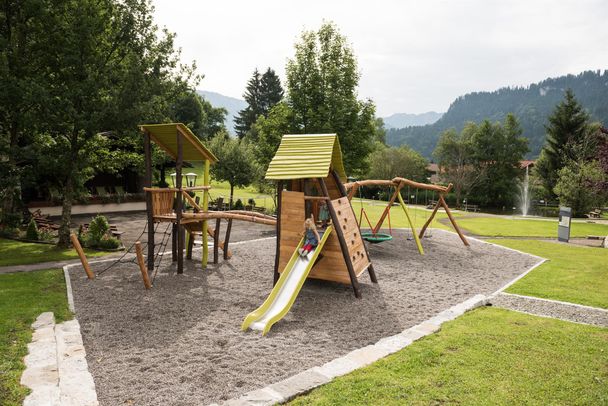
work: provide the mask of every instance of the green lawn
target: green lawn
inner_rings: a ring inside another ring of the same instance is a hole
[[[557,220],[552,221],[525,219],[512,219],[501,217],[476,217],[474,218],[463,218],[458,220],[459,225],[464,229],[473,234],[483,236],[518,237],[553,237],[557,238],[557,231],[558,227]],[[571,228],[571,237],[585,237],[588,235],[597,235],[604,236],[608,235],[608,225],[602,224],[573,221]]]
[[[572,245],[554,243],[545,241],[498,239],[491,242],[540,256],[549,260],[507,289],[507,292],[544,298],[559,300],[603,308],[608,308],[608,249],[584,247]]]
[[[608,403],[608,330],[494,308],[481,308],[443,325],[442,330],[415,343],[401,351],[360,370],[339,378],[293,401],[291,405],[366,405],[489,404],[500,405],[523,404],[565,404],[596,405]]]
[[[21,405],[24,397],[27,393],[27,389],[19,384],[21,374],[24,367],[22,360],[27,353],[27,345],[31,340],[31,324],[41,312],[51,311],[55,313],[56,320],[60,322],[73,317],[68,309],[63,271],[58,269],[26,273],[0,275],[0,405]]]
[[[382,202],[378,201],[372,202],[368,200],[361,201],[355,198],[352,201],[353,208],[358,220],[361,212],[361,207],[363,207],[373,227],[380,217],[388,202]],[[417,228],[421,228],[431,215],[431,210],[427,210],[418,206],[407,206],[412,220]],[[400,206],[393,206],[390,213],[391,219],[391,226],[397,228],[408,228],[409,226],[407,219]],[[448,218],[444,211],[438,211],[430,227],[448,230],[453,230],[452,226],[441,224],[438,220]],[[367,222],[363,216],[362,227],[368,228]],[[452,213],[459,223],[460,213]],[[384,228],[388,228],[388,218],[383,225]]]
[[[77,258],[79,257],[74,249],[60,249],[53,245],[47,244],[26,243],[7,239],[0,239],[0,266],[6,266],[30,264],[53,261],[60,261]],[[85,254],[89,257],[95,257],[109,254],[106,252],[88,250],[85,249]]]

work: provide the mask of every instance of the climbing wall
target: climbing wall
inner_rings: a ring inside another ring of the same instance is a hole
[[[358,276],[370,265],[356,219],[350,203],[346,197],[342,197],[331,201],[333,207],[339,220],[339,224],[334,224],[335,228],[339,227],[343,234],[347,243],[348,249],[348,254],[352,262],[355,273]],[[334,281],[347,284],[351,283],[346,265],[337,234],[337,229],[330,237],[326,243],[321,253],[322,257],[312,270],[309,277],[319,279]]]

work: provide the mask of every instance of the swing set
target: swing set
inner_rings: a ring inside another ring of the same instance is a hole
[[[390,180],[366,180],[351,182],[344,185],[348,193],[348,199],[352,201],[352,199],[359,190],[359,196],[362,203],[361,187],[367,186],[386,187],[393,188],[393,192],[377,223],[373,227],[362,204],[359,219],[359,227],[364,217],[371,231],[365,233],[361,233],[362,238],[367,241],[374,244],[392,240],[392,230],[390,218],[390,210],[397,200],[405,215],[420,254],[424,256],[424,251],[422,246],[420,240],[424,236],[427,229],[434,219],[439,207],[443,207],[453,227],[466,247],[470,245],[458,226],[446,202],[444,196],[453,188],[451,183],[447,187],[431,184],[425,184],[398,177]],[[431,214],[418,234],[417,231],[400,192],[405,186],[428,191],[436,192],[439,196]],[[389,228],[389,234],[379,232],[385,220],[388,220]]]

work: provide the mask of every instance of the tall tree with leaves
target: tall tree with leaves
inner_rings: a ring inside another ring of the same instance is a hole
[[[357,99],[357,88],[360,77],[353,49],[335,25],[331,23],[324,23],[318,31],[305,31],[295,46],[295,57],[287,62],[287,73],[288,105],[293,111],[293,127],[302,133],[323,133],[334,132],[339,135],[343,153],[346,171],[354,175],[361,175],[365,173],[368,162],[366,158],[372,150],[373,142],[377,135],[377,125],[375,119],[375,106],[370,100],[362,101]]]
[[[483,178],[474,186],[474,193],[481,204],[485,205],[510,207],[514,204],[517,187],[517,183],[521,173],[520,162],[528,151],[527,139],[521,136],[523,131],[514,115],[508,114],[503,123],[490,123],[487,119],[477,126],[472,138],[474,169],[483,173]]]
[[[203,141],[211,139],[218,132],[225,130],[225,117],[227,113],[227,109],[213,107],[210,103],[194,91],[188,90],[179,96],[172,107],[171,117],[173,122],[181,122],[187,125],[193,132],[198,137]]]
[[[482,179],[484,172],[480,167],[474,167],[473,162],[473,156],[474,152],[472,142],[473,136],[478,127],[475,123],[468,123],[459,135],[454,129],[446,130],[441,136],[433,154],[437,160],[440,170],[440,176],[445,182],[453,184],[456,201],[458,207],[463,197],[470,193],[471,189]]]
[[[157,28],[152,21],[152,6],[148,0],[127,0],[120,2],[109,0],[68,0],[52,7],[52,13],[58,16],[54,29],[46,33],[49,49],[45,63],[42,67],[48,76],[49,90],[53,103],[48,105],[44,131],[51,137],[47,139],[45,154],[56,164],[44,163],[56,174],[55,181],[62,198],[62,223],[59,232],[59,245],[68,245],[72,203],[93,173],[94,163],[108,163],[99,157],[112,156],[104,146],[106,141],[100,133],[111,130],[120,136],[136,129],[136,125],[144,120],[161,120],[165,118],[172,100],[185,91],[194,67],[179,66],[179,56],[173,48],[173,35],[166,32],[160,39],[157,35]]]
[[[546,190],[549,195],[553,195],[553,191],[558,179],[558,172],[573,158],[580,153],[580,148],[593,150],[589,144],[591,131],[589,115],[575,97],[574,93],[569,88],[565,93],[564,98],[555,108],[548,120],[546,127],[546,143],[536,164],[536,171],[542,179]]]
[[[247,85],[246,90],[243,96],[248,105],[245,109],[241,110],[235,118],[235,129],[238,137],[242,138],[246,136],[257,119],[261,116],[267,116],[271,108],[282,100],[283,96],[283,89],[279,78],[274,71],[270,67],[262,76],[256,68]]]
[[[229,202],[231,207],[233,202],[234,188],[248,186],[258,177],[259,168],[256,164],[252,153],[252,149],[247,139],[231,139],[226,132],[220,132],[209,142],[209,148],[218,159],[218,162],[212,166],[211,170],[213,175],[216,179],[229,182],[230,188]]]

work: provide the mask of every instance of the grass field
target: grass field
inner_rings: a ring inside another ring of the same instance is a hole
[[[523,404],[608,404],[608,330],[492,308],[480,308],[444,325],[441,331],[416,342],[403,350],[360,370],[353,372],[292,401],[290,405],[370,405],[489,404],[500,405]]]
[[[56,320],[60,322],[73,317],[68,309],[65,284],[62,270],[57,269],[36,272],[0,275],[0,405],[6,406],[21,405],[24,397],[27,393],[27,389],[19,384],[21,374],[24,367],[22,360],[27,353],[27,345],[31,340],[31,324],[40,313],[50,311],[55,313]]]
[[[461,227],[470,233],[481,236],[512,237],[552,237],[557,238],[557,228],[558,230],[557,218],[553,221],[526,219],[513,219],[501,217],[477,217],[473,218],[463,218],[457,221]],[[588,235],[597,235],[604,236],[608,235],[608,225],[604,224],[582,222],[574,220],[571,224],[571,237],[585,237]]]
[[[46,244],[28,243],[17,241],[4,239],[0,239],[0,266],[6,266],[32,264],[37,263],[55,261],[60,261],[78,258],[77,252],[73,249],[59,249],[54,245]],[[106,252],[98,251],[85,249],[85,254],[89,257],[96,257],[109,254]]]
[[[584,247],[543,241],[498,239],[489,241],[508,247],[520,250],[549,259],[549,260],[507,289],[507,292],[550,299],[560,300],[575,303],[604,308],[608,308],[608,249]]]

